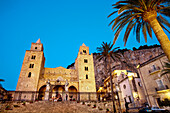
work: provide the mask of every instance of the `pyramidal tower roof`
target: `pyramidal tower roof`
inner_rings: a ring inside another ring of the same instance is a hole
[[[86,46],[83,42],[82,46]]]
[[[36,43],[40,43],[39,44],[41,43],[40,38],[39,38]]]

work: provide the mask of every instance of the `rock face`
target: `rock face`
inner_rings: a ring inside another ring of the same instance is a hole
[[[138,49],[131,51],[133,50],[119,50],[118,52],[122,53],[124,57],[123,59],[122,57],[122,60],[128,63],[131,67],[130,69],[127,65],[122,64],[119,62],[114,62],[112,61],[111,67],[113,67],[117,65],[119,65],[115,68],[112,68],[112,71],[116,69],[118,70],[120,69],[127,70],[135,72],[137,72],[136,67],[137,65],[147,61],[163,53],[163,51],[160,46],[153,46],[149,47],[145,47],[143,50],[141,47]],[[96,81],[96,85],[97,89],[101,86],[103,85],[105,78],[107,78],[109,75],[108,69],[104,68],[107,66],[104,66],[104,62],[102,59],[100,62],[96,59],[97,55],[98,54],[93,54],[94,61],[95,77]],[[104,70],[106,69],[107,71]]]
[[[126,70],[130,71],[137,72],[136,67],[137,65],[147,61],[163,53],[163,51],[159,45],[149,46],[145,46],[147,45],[143,46],[142,46],[137,49],[135,48],[133,48],[133,51],[131,50],[126,49],[122,50],[118,50],[118,52],[123,54],[124,58],[122,58],[122,60],[128,63],[131,67],[131,68],[126,65],[119,63],[121,62],[116,62],[112,61],[111,68],[112,66],[112,71],[116,69],[119,70],[119,69]],[[103,86],[104,81],[109,75],[108,68],[106,68],[107,66],[105,64],[104,60],[98,61],[96,58],[98,53],[93,53],[94,69],[95,73],[96,89],[99,90],[97,89],[101,86]],[[74,63],[68,66],[69,69],[74,69]],[[114,67],[115,66],[117,67]]]

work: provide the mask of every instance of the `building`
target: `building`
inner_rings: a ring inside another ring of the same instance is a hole
[[[75,61],[75,69],[67,69],[62,67],[50,68],[46,68],[44,67],[45,63],[45,59],[43,49],[43,45],[40,40],[39,38],[36,43],[32,43],[31,45],[31,49],[26,51],[19,78],[18,81],[15,94],[14,99],[19,100],[17,99],[24,100],[34,100],[38,98],[40,100],[48,100],[53,97],[61,97],[65,99],[67,93],[68,95],[68,99],[83,100],[90,100],[88,99],[95,100],[96,98],[96,94],[88,96],[87,92],[96,92],[95,76],[94,72],[93,55],[94,54],[89,54],[89,47],[87,47],[84,43],[80,46],[79,50],[78,55]],[[78,95],[78,92],[82,92],[86,94],[82,94]],[[39,93],[33,94],[33,91]]]
[[[164,62],[166,62],[168,60],[164,53],[160,55],[149,60],[139,65],[138,70],[142,83],[144,89],[145,95],[147,99],[149,105],[152,106],[159,106],[160,103],[166,99],[170,101],[170,75],[168,74],[161,76],[161,70],[164,69]]]
[[[139,107],[143,105],[146,101],[142,85],[141,86],[141,81],[139,77],[136,73],[129,72],[126,70],[114,70],[112,73],[113,79],[112,79],[114,84],[113,85],[113,89],[115,96],[115,101],[116,109],[118,110],[123,109],[121,110],[125,110],[125,103],[127,102],[129,103],[129,107]],[[103,97],[107,99],[111,99],[111,94],[109,96],[108,93],[111,93],[110,80],[110,77],[109,77],[104,80],[104,91],[102,92],[106,92],[106,95]]]

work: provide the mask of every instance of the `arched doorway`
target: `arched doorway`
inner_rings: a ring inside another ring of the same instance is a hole
[[[39,100],[44,100],[46,88],[46,85],[45,85],[43,86],[39,89],[38,101]]]
[[[70,86],[68,89],[69,93],[69,99],[72,100],[77,100],[77,90],[74,86]]]
[[[53,88],[52,93],[52,97],[61,98],[63,94],[64,90],[65,92],[64,86],[60,85],[57,85]]]

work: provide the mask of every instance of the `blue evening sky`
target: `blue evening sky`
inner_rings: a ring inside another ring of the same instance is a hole
[[[26,50],[30,50],[31,44],[33,42],[35,42],[40,38],[43,44],[45,57],[46,58],[45,67],[55,68],[61,66],[66,68],[69,65],[74,62],[77,56],[79,48],[83,43],[90,48],[90,53],[96,52],[96,47],[100,46],[102,42],[112,42],[114,35],[111,29],[108,25],[112,18],[108,19],[107,17],[113,10],[111,5],[118,0],[0,0],[0,46],[1,50],[0,61],[0,79],[5,79],[5,82],[1,82],[4,88],[8,90],[15,90],[20,72]],[[134,47],[138,48],[139,46],[147,44],[148,45],[159,44],[156,38],[150,39],[149,37],[146,44],[142,38],[141,43],[137,43],[135,36],[131,34],[127,43],[126,48],[131,49]],[[117,47],[125,48],[123,41],[123,31],[120,36],[115,45]],[[167,36],[169,34],[166,32]]]

